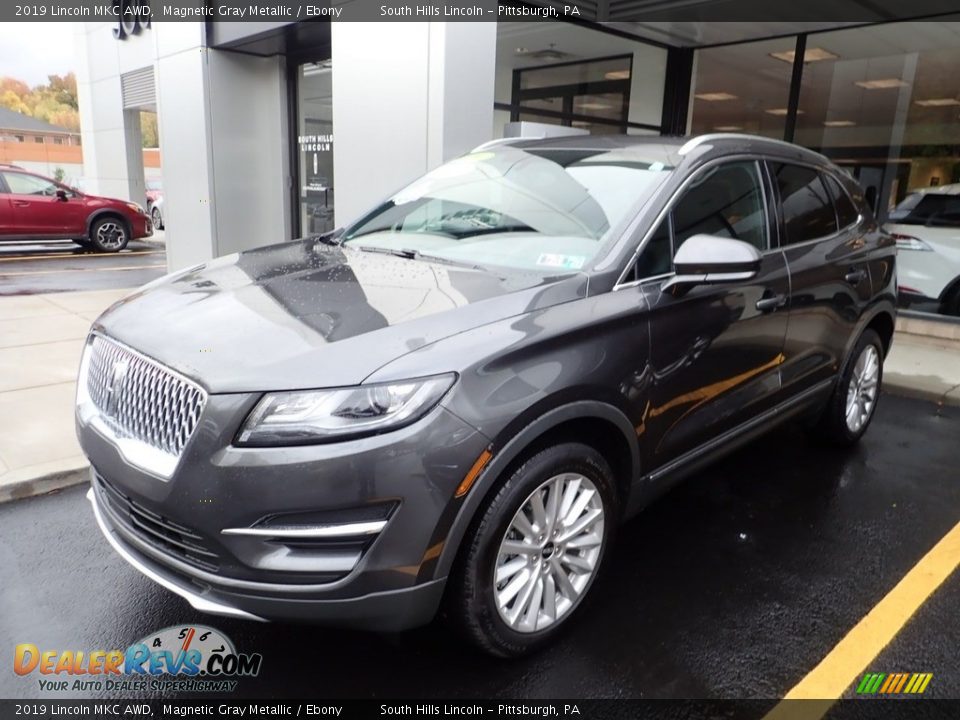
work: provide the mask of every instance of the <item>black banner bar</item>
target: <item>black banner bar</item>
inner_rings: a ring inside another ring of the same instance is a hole
[[[311,719],[424,718],[439,720],[458,718],[564,718],[580,720],[625,720],[629,719],[700,720],[817,720],[912,720],[919,717],[928,720],[953,720],[960,715],[960,700],[941,700],[919,697],[892,700],[868,699],[844,700],[837,702],[810,700],[779,701],[775,700],[409,700],[227,700],[209,699],[187,700],[70,700],[66,699],[0,700],[0,718],[32,718],[36,720],[86,718],[101,720],[120,718],[150,718],[154,720],[178,720],[182,718],[307,718]]]
[[[0,2],[0,21],[60,21],[123,21],[129,25],[162,22],[190,22],[407,21],[504,22],[557,20],[619,23],[673,21],[711,22],[754,21],[875,23],[951,16],[960,19],[960,11],[955,0],[919,0],[882,7],[876,4],[843,0],[830,3],[822,2],[778,3],[767,0],[703,0],[699,2],[598,2],[594,0],[404,0],[40,0],[33,1]]]

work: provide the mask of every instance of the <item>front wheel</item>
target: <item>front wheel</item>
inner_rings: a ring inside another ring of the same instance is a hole
[[[151,217],[153,225],[157,229],[164,229],[162,215],[158,207],[153,207],[151,211]]]
[[[112,217],[107,217],[96,220],[91,227],[90,242],[97,250],[104,252],[118,252],[126,247],[129,241],[129,233],[125,224],[119,219]]]
[[[595,449],[578,442],[553,445],[527,458],[507,478],[475,522],[468,535],[462,557],[451,580],[452,617],[468,639],[490,654],[504,657],[519,656],[550,642],[572,621],[594,583],[610,543],[617,518],[617,496],[611,467]]]
[[[833,445],[847,446],[855,444],[865,432],[873,417],[881,390],[884,350],[879,336],[873,329],[866,329],[857,342],[839,378],[825,410],[812,429],[817,437]]]

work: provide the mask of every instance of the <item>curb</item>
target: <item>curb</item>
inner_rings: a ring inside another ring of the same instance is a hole
[[[83,483],[89,480],[89,467],[62,471],[35,478],[23,479],[0,485],[0,504],[37,496]]]
[[[960,393],[957,392],[958,388],[952,387],[945,390],[936,390],[919,387],[915,385],[898,382],[899,378],[885,375],[883,379],[883,392],[889,394],[916,400],[928,401],[940,406],[947,406],[960,407]]]

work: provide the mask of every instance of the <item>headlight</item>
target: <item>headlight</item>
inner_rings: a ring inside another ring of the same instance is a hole
[[[932,251],[932,248],[927,243],[920,239],[909,235],[895,233],[891,235],[895,239],[897,249],[919,251]]]
[[[456,374],[448,374],[400,382],[321,390],[269,393],[263,397],[250,414],[237,437],[236,444],[247,446],[268,446],[313,444],[374,434],[408,425],[423,416],[438,403],[454,383]]]
[[[145,211],[139,204],[130,202],[129,203],[125,203],[127,207],[136,213],[143,215],[147,214]]]

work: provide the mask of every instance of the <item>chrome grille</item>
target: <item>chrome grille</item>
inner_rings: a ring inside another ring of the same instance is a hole
[[[206,394],[202,389],[151,360],[101,336],[94,335],[88,349],[87,393],[104,420],[118,437],[134,439],[170,456],[178,458],[195,430],[206,400]]]

